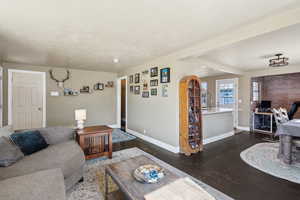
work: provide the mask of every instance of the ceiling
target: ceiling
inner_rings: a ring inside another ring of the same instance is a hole
[[[200,67],[198,66],[197,70],[194,71],[193,74],[197,75],[201,78],[213,76],[218,76],[227,74],[230,74],[216,69],[204,66],[200,66]]]
[[[290,65],[300,65],[300,25],[295,25],[274,32],[259,36],[228,46],[227,47],[209,52],[201,56],[213,62],[232,67],[239,68],[244,71],[255,70],[259,69],[268,68],[269,60],[271,58],[273,58],[276,53],[283,53],[285,57],[289,57],[289,61]]]
[[[262,17],[276,13],[281,9],[294,7],[298,0],[229,0],[225,1],[215,0],[191,0],[187,1],[177,0],[153,0],[149,1],[143,0],[120,1],[114,0],[75,0],[71,1],[65,0],[28,0],[24,1],[10,0],[2,0],[0,8],[0,54],[2,62],[10,62],[35,65],[76,68],[82,69],[108,71],[115,72],[138,65],[150,60],[176,51],[225,32],[244,24],[252,22]],[[116,57],[121,61],[116,64],[111,61]]]

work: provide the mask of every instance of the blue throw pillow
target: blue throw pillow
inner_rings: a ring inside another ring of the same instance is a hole
[[[10,138],[21,150],[24,154],[25,155],[29,155],[48,147],[48,145],[43,137],[40,133],[40,132],[36,130],[34,131],[28,131],[24,132],[16,133],[11,134]]]

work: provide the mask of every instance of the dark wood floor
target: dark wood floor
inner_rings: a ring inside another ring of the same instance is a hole
[[[192,176],[197,178],[237,200],[300,200],[300,184],[292,183],[272,176],[258,170],[246,164],[240,157],[240,152],[257,143],[263,142],[259,136],[245,132],[226,139],[206,145],[204,151],[195,155],[188,157],[181,155],[172,153],[154,145],[138,139],[127,142],[114,144],[114,151],[133,147],[137,147],[153,155],[179,169],[184,171]]]

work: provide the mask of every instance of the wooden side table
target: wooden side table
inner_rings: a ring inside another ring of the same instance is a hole
[[[96,158],[103,156],[108,156],[111,160],[112,156],[112,133],[113,129],[107,126],[90,126],[80,130],[78,128],[77,133],[77,140],[80,146],[84,152],[85,156],[86,160]]]

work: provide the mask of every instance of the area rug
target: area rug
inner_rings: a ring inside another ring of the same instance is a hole
[[[116,143],[123,142],[135,139],[136,137],[119,129],[113,129],[112,137],[113,143]]]
[[[105,185],[104,174],[105,166],[109,164],[117,162],[141,155],[147,155],[158,163],[164,162],[143,151],[137,148],[132,148],[124,150],[118,151],[113,153],[113,159],[100,158],[102,159],[96,159],[86,162],[84,169],[84,182],[78,183],[72,188],[67,192],[67,200],[104,200],[104,183]],[[229,197],[217,190],[200,181],[193,178],[181,171],[179,172],[193,179],[197,183],[204,189],[214,196],[218,200],[233,200]],[[110,192],[118,189],[116,185],[114,184],[112,180],[109,180],[109,190]],[[171,167],[171,166],[165,163],[167,166]],[[174,170],[179,171],[178,169]]]
[[[278,152],[279,148],[279,144],[277,143],[259,143],[243,151],[240,155],[242,159],[243,160],[248,164],[253,167],[264,172],[274,176],[280,178],[293,182],[298,183],[300,183],[300,163],[294,163],[291,165],[287,165],[280,161],[277,157]],[[293,159],[298,160],[298,157]]]

